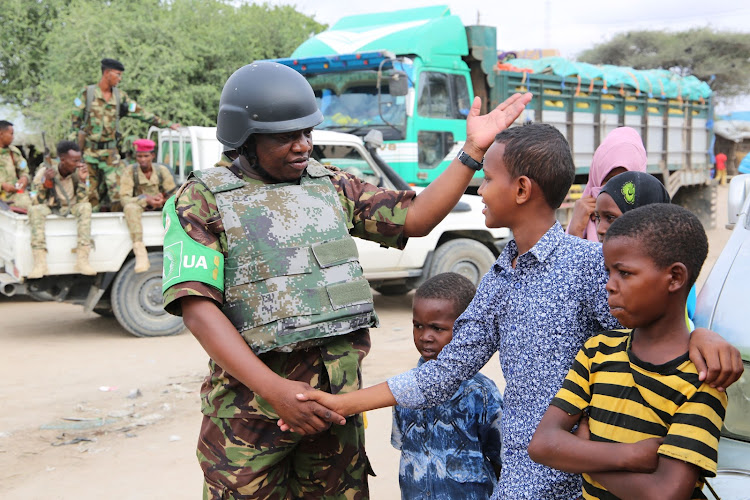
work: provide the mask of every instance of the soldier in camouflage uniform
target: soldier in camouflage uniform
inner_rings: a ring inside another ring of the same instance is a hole
[[[25,192],[30,180],[27,163],[18,148],[12,145],[14,134],[13,124],[5,120],[0,120],[0,201],[20,209],[25,212],[32,204],[29,195]]]
[[[124,67],[118,60],[104,58],[101,62],[102,76],[98,84],[84,87],[74,101],[74,109],[72,115],[71,139],[77,138],[90,174],[89,182],[90,186],[89,199],[96,212],[100,209],[99,204],[106,210],[107,203],[111,203],[111,209],[119,209],[119,191],[117,187],[119,171],[123,165],[118,150],[119,132],[119,117],[128,116],[158,127],[170,127],[175,130],[179,129],[180,124],[174,124],[146,111],[135,101],[117,87],[122,78]]]
[[[413,191],[396,191],[375,187],[339,170],[323,166],[312,160],[312,128],[323,120],[310,85],[298,72],[271,62],[259,62],[240,68],[226,81],[220,102],[216,138],[240,154],[230,167],[218,167],[194,173],[164,208],[164,301],[167,312],[183,315],[185,323],[210,356],[210,372],[201,389],[203,419],[197,453],[204,475],[204,499],[288,499],[295,498],[368,499],[367,475],[372,473],[364,448],[364,428],[361,414],[345,419],[317,403],[297,401],[296,395],[311,387],[338,394],[361,388],[361,363],[371,347],[368,327],[377,325],[370,290],[364,279],[351,235],[403,249],[408,237],[426,235],[455,205],[475,172],[457,160],[417,198]],[[478,118],[478,102],[470,116],[469,138],[481,127],[490,143],[496,130],[489,121]],[[278,419],[295,432],[280,431]]]
[[[144,210],[155,211],[160,211],[167,199],[176,189],[176,185],[170,169],[164,165],[153,163],[155,143],[147,139],[138,139],[133,142],[136,149],[136,163],[125,168],[120,177],[120,196],[126,221],[133,244],[133,249],[136,259],[134,271],[140,273],[147,271],[150,265],[146,248],[143,242],[143,231],[141,217]]]
[[[77,231],[78,235],[76,253],[77,257],[76,271],[85,275],[95,275],[96,271],[89,265],[89,256],[91,245],[91,205],[88,201],[87,184],[88,173],[78,145],[71,141],[62,141],[57,145],[58,161],[52,160],[49,166],[39,168],[34,178],[33,188],[36,193],[34,203],[29,212],[29,218],[31,229],[31,243],[34,262],[34,266],[27,278],[32,279],[40,278],[47,274],[47,254],[45,230],[45,217],[53,213],[62,216],[74,215],[77,220]]]

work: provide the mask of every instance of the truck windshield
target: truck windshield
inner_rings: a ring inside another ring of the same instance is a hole
[[[388,82],[391,71],[384,71],[381,80],[380,99],[378,98],[377,79],[377,71],[373,70],[358,71],[312,75],[307,78],[315,92],[319,107],[325,118],[323,123],[316,128],[363,135],[373,128],[381,130],[385,139],[396,140],[405,138],[406,118],[406,96],[390,96]]]

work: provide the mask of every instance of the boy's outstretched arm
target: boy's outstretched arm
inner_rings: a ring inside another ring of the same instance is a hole
[[[699,374],[699,380],[706,382],[712,387],[722,391],[739,379],[744,370],[741,356],[739,350],[726,341],[718,334],[705,328],[696,328],[690,336],[689,353],[691,361],[695,364]]]
[[[664,456],[659,456],[657,469],[652,473],[622,472],[599,472],[590,474],[592,478],[606,488],[610,493],[624,500],[681,500],[690,499],[699,476],[699,468],[692,464]]]
[[[626,471],[651,472],[656,469],[658,462],[657,450],[663,441],[661,438],[651,438],[633,444],[597,442],[588,440],[587,435],[580,436],[572,434],[571,430],[580,418],[581,414],[571,415],[556,406],[550,406],[538,426],[528,448],[529,457],[536,462],[568,473],[589,473],[601,471]]]
[[[378,385],[348,393],[336,395],[313,389],[297,394],[297,399],[301,402],[315,402],[331,410],[338,418],[329,421],[343,425],[345,421],[344,417],[370,410],[396,405],[397,403],[387,383],[383,382]],[[297,431],[295,426],[282,418],[278,422],[278,426],[284,431],[290,430]]]
[[[301,402],[296,397],[298,393],[313,389],[307,384],[283,378],[275,373],[258,358],[248,346],[231,323],[214,302],[208,298],[196,296],[188,296],[180,299],[185,324],[208,354],[216,363],[249,388],[268,401],[281,418],[292,424],[296,432],[304,435],[320,432],[328,428],[331,423],[341,421],[342,417],[315,402]]]
[[[414,200],[407,213],[403,231],[405,236],[414,237],[426,235],[455,207],[476,171],[461,163],[458,159],[454,159],[445,171],[427,186]],[[531,93],[519,94],[517,93],[507,99],[493,110],[484,115],[480,115],[481,99],[476,96],[469,112],[466,125],[467,138],[463,150],[476,161],[481,162],[485,153],[492,143],[496,135],[511,125],[521,114],[532,97]]]

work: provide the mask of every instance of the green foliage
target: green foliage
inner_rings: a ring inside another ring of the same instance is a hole
[[[671,70],[682,76],[693,75],[704,81],[710,82],[713,89],[721,97],[728,97],[750,93],[750,33],[718,31],[707,28],[700,28],[681,32],[635,31],[617,35],[611,40],[586,51],[579,56],[577,60],[595,64],[608,64],[630,66],[636,69],[661,68]],[[711,81],[715,75],[715,81]]]
[[[325,26],[287,6],[241,4],[228,0],[131,0],[127,2],[94,0],[4,0],[0,15],[5,43],[0,44],[0,101],[22,106],[24,116],[56,141],[70,133],[72,101],[85,85],[98,82],[101,76],[100,59],[107,57],[119,59],[126,67],[120,87],[147,110],[167,119],[187,125],[215,126],[221,90],[225,81],[234,70],[254,60],[287,56],[310,35],[323,30]],[[125,119],[120,121],[124,135],[144,135],[148,126],[136,120]]]

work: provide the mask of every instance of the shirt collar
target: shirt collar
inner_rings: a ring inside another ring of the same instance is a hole
[[[521,256],[522,259],[527,255],[533,256],[538,262],[545,262],[557,247],[565,236],[565,234],[559,221],[556,221],[554,225],[542,236],[530,250]],[[511,262],[518,254],[518,249],[515,238],[508,243],[495,264],[502,269],[508,269],[512,267]]]

